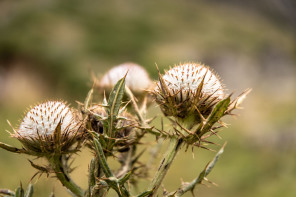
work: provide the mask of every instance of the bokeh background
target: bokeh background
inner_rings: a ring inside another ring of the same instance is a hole
[[[254,89],[243,105],[245,110],[235,111],[241,115],[236,120],[230,117],[224,120],[232,125],[221,133],[223,140],[217,140],[218,143],[228,142],[225,152],[215,168],[208,178],[220,186],[200,186],[194,191],[200,196],[239,196],[243,197],[252,196],[296,196],[296,118],[296,106],[295,102],[296,88],[296,6],[295,0],[259,0],[255,1],[213,0],[202,1],[188,0],[138,1],[134,0],[94,1],[83,1],[73,0],[69,1],[47,0],[16,1],[2,0],[0,4],[0,141],[17,146],[21,145],[15,140],[10,138],[6,130],[11,130],[6,122],[8,118],[16,128],[27,107],[41,101],[49,99],[64,99],[76,107],[75,101],[83,101],[92,83],[91,73],[99,76],[113,66],[128,61],[139,63],[145,67],[153,79],[157,79],[155,62],[162,70],[180,62],[201,62],[214,68],[221,77],[230,94],[233,90],[237,94],[250,87]],[[170,191],[179,186],[181,177],[186,181],[191,181],[215,153],[199,149],[194,151],[196,159],[192,159],[192,152],[180,152],[164,183],[165,187]],[[0,188],[16,188],[21,181],[25,187],[36,170],[31,168],[26,156],[13,154],[0,150]],[[47,196],[53,191],[59,196],[70,196],[54,179],[43,176],[38,181],[34,179],[36,195],[40,197]],[[85,149],[77,157],[74,177],[81,185],[86,186],[88,161],[92,155]],[[143,191],[144,186],[150,182],[143,180],[139,186],[139,191]],[[153,113],[158,112],[156,107],[152,107]]]

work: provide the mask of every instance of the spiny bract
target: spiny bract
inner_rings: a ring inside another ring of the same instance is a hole
[[[201,90],[204,95],[211,95],[221,100],[224,96],[223,89],[221,84],[217,76],[212,72],[211,72],[209,68],[199,64],[180,64],[182,65],[176,66],[168,71],[163,76],[164,81],[165,79],[166,84],[172,95],[181,92],[178,95],[179,99],[185,100],[187,98],[188,92],[193,93],[197,90],[204,77],[204,84],[202,90]],[[190,97],[194,94],[189,94]],[[182,91],[182,96],[181,94]]]
[[[186,63],[175,66],[168,71],[162,76],[160,74],[160,80],[157,84],[157,86],[152,93],[154,96],[156,101],[160,106],[165,115],[170,116],[174,116],[183,119],[190,117],[191,121],[200,122],[200,115],[207,117],[210,113],[214,105],[225,97],[222,84],[219,80],[218,76],[213,73],[209,68],[203,65],[194,63]]]
[[[12,136],[16,138],[23,144],[25,151],[29,154],[37,156],[48,156],[53,153],[58,154],[63,154],[72,153],[79,150],[79,142],[76,147],[72,148],[72,145],[79,141],[82,134],[80,131],[80,127],[81,123],[77,114],[64,103],[60,101],[49,101],[35,106],[29,110],[21,123],[19,127]]]

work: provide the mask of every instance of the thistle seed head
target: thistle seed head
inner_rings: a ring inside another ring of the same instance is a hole
[[[117,66],[111,69],[104,75],[100,81],[99,86],[105,89],[112,88],[128,71],[128,73],[125,80],[126,85],[134,92],[142,92],[150,87],[152,83],[152,81],[149,76],[147,72],[144,68],[137,64],[133,63],[125,63]]]
[[[75,138],[79,127],[79,122],[76,116],[72,110],[64,103],[60,101],[47,101],[47,102],[37,105],[30,109],[25,116],[19,127],[19,128],[13,136],[20,140],[27,149],[34,151],[38,153],[45,152],[55,152],[55,147],[64,152],[68,148],[75,142]]]
[[[220,101],[225,97],[222,84],[221,83],[218,76],[215,74],[207,67],[203,65],[194,63],[187,63],[178,65],[166,72],[163,76],[161,75],[159,76],[160,80],[157,84],[157,87],[154,89],[153,94],[157,102],[160,106],[165,115],[170,116],[174,116],[182,119],[190,117],[191,121],[195,121],[199,122],[201,119],[200,115],[205,117],[209,115],[213,106]]]

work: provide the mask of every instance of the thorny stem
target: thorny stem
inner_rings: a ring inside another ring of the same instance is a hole
[[[224,143],[224,144],[221,148],[217,153],[213,159],[209,162],[205,168],[199,175],[199,176],[189,183],[184,184],[179,188],[175,191],[170,193],[173,194],[168,196],[170,196],[179,197],[186,193],[186,192],[190,191],[194,192],[193,191],[196,186],[196,185],[201,184],[203,180],[207,180],[206,177],[212,170],[214,167],[219,158],[222,154],[226,145],[226,143]]]
[[[182,139],[179,139],[172,137],[168,149],[164,157],[161,162],[161,163],[153,179],[152,183],[149,188],[149,191],[151,191],[150,197],[155,196],[159,187],[161,184],[174,159],[177,153],[178,152],[183,141]]]
[[[161,137],[160,140],[159,138],[157,144],[151,151],[151,155],[149,160],[147,164],[147,167],[149,170],[154,163],[157,157],[161,147],[164,141]]]
[[[131,195],[129,193],[123,185],[119,183],[119,179],[116,178],[110,168],[108,164],[102,148],[100,142],[95,138],[93,139],[96,151],[98,161],[106,177],[106,181],[109,187],[113,188],[117,193],[120,196],[122,196],[127,197]]]
[[[74,182],[67,173],[62,162],[62,156],[60,155],[53,155],[52,157],[48,158],[49,161],[56,175],[56,176],[62,184],[64,186],[69,190],[76,196],[79,197],[83,197],[84,195],[84,191],[75,183]]]

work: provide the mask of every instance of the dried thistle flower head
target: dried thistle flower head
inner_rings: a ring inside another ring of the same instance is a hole
[[[166,72],[163,76],[159,76],[160,80],[157,85],[153,92],[156,101],[160,106],[165,115],[177,117],[183,119],[190,118],[190,121],[194,121],[199,122],[201,118],[200,119],[200,115],[207,117],[210,113],[214,105],[225,97],[222,84],[221,83],[218,76],[215,74],[207,67],[201,64],[191,63],[187,63],[178,65]]]
[[[116,121],[116,133],[114,137],[118,139],[121,138],[132,138],[131,134],[134,129],[138,124],[135,118],[129,113],[125,111],[123,111],[119,116],[117,120]],[[89,120],[92,130],[100,134],[107,134],[107,131],[104,131],[104,122],[108,117],[108,115],[104,107],[97,105],[95,105],[90,108]],[[121,151],[128,147],[133,140],[129,139],[128,142],[124,143],[126,142],[123,140],[116,142],[115,145],[116,146],[118,151]],[[92,145],[88,147],[92,148]]]
[[[128,72],[128,73],[125,80],[126,85],[134,92],[142,93],[146,90],[153,84],[147,72],[144,68],[137,64],[128,62],[128,63],[121,64],[109,70],[102,78],[99,83],[99,86],[107,91],[109,90],[107,89],[112,89],[115,84]]]
[[[60,101],[47,101],[47,102],[37,105],[30,109],[27,113],[20,125],[18,129],[13,136],[17,138],[25,147],[29,151],[35,152],[37,154],[41,154],[47,152],[57,152],[55,151],[67,152],[71,145],[75,142],[79,126],[79,122],[76,116],[72,110],[64,103]]]

